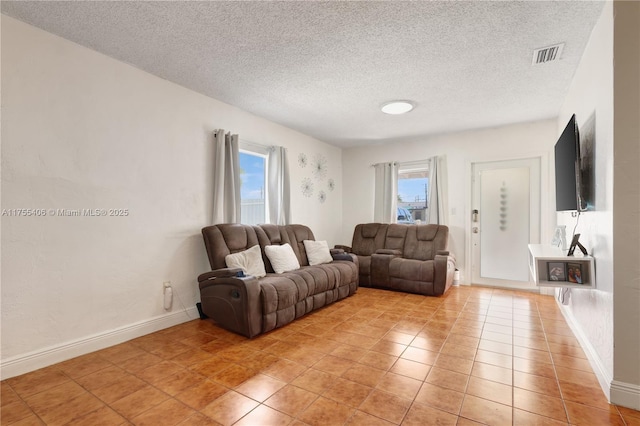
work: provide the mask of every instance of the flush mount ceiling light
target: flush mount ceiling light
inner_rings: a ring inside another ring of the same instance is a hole
[[[409,112],[414,109],[415,105],[411,101],[401,100],[399,101],[394,101],[388,102],[382,105],[381,109],[383,113],[395,115],[403,114]]]

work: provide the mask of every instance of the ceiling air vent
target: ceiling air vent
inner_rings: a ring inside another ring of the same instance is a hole
[[[534,50],[532,63],[533,65],[545,63],[558,60],[560,59],[564,47],[564,43],[559,44],[538,49]]]

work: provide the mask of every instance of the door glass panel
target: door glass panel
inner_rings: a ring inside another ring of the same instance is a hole
[[[528,248],[530,233],[530,176],[528,167],[486,170],[480,172],[481,197],[480,204],[480,276],[484,278],[520,281],[528,281]]]

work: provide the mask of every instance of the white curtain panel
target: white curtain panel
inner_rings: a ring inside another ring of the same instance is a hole
[[[447,201],[447,181],[446,156],[437,156],[430,159],[429,180],[429,196],[428,223],[446,225],[447,221],[448,202]]]
[[[238,223],[240,219],[240,208],[241,200],[240,196],[239,153],[239,140],[238,135],[225,134],[224,129],[219,129],[214,132],[214,156],[213,199],[213,223]]]
[[[269,152],[267,160],[268,180],[267,184],[268,188],[267,194],[268,198],[268,204],[269,222],[273,224],[282,225],[286,225],[290,223],[290,191],[289,172],[286,153],[286,148],[278,146],[273,146],[269,148]]]
[[[388,163],[379,163],[374,165],[375,171],[375,187],[374,210],[374,222],[389,223],[397,223],[397,214],[396,210],[397,206],[398,164],[393,162]]]

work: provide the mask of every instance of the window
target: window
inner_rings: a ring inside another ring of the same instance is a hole
[[[253,146],[242,142],[239,155],[241,190],[241,223],[250,225],[266,223],[267,215],[266,210],[267,188],[266,182],[267,170],[267,153],[266,148]]]
[[[397,205],[397,223],[413,223],[417,221],[423,222],[427,221],[429,190],[429,171],[428,162],[400,164],[398,172]]]

